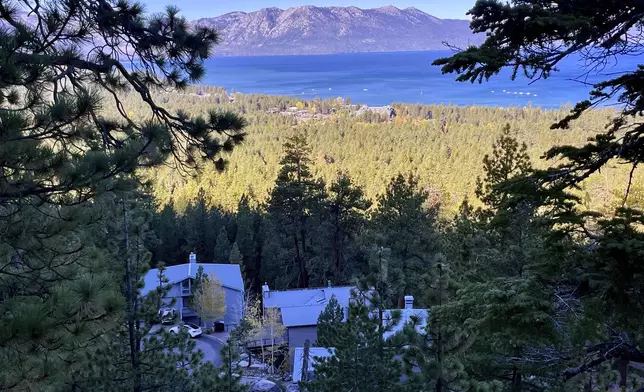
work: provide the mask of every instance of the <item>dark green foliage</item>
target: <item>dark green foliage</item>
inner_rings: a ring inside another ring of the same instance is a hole
[[[160,303],[156,293],[143,300],[139,294],[139,280],[149,267],[150,249],[160,245],[148,227],[151,204],[140,170],[168,163],[182,170],[196,168],[208,160],[222,167],[221,152],[229,151],[242,140],[244,121],[236,115],[223,112],[201,117],[172,112],[158,104],[150,89],[181,89],[203,76],[202,61],[207,58],[218,37],[213,29],[190,29],[174,8],[148,18],[140,5],[121,1],[62,0],[45,2],[15,1],[0,3],[0,222],[0,360],[6,364],[0,376],[0,388],[25,391],[83,390],[169,390],[168,385],[175,382],[190,391],[197,390],[186,369],[197,370],[198,353],[175,354],[174,347],[185,353],[191,351],[187,341],[162,339],[162,343],[143,342]],[[144,122],[126,110],[121,100],[127,91],[134,93],[144,108]],[[175,230],[165,215],[159,224],[163,237],[173,238]],[[159,260],[172,258],[174,243],[168,242],[165,249],[159,249]],[[119,108],[107,114],[103,105]]]
[[[508,193],[501,188],[512,178],[526,176],[530,174],[532,170],[530,159],[527,153],[527,147],[526,143],[520,144],[513,135],[512,135],[509,124],[504,127],[502,135],[497,139],[493,145],[492,156],[486,155],[483,160],[484,175],[484,179],[477,178],[476,196],[481,200],[488,209],[495,210],[499,208],[507,201]]]
[[[339,173],[337,179],[329,186],[325,212],[322,227],[318,230],[317,241],[320,245],[322,255],[331,261],[325,271],[326,278],[333,282],[340,283],[348,282],[356,273],[356,268],[362,263],[363,253],[355,243],[364,230],[366,223],[365,213],[370,207],[372,203],[364,197],[363,189],[354,184],[350,176],[345,173]]]
[[[433,268],[428,272],[427,295],[427,302],[431,304],[428,318],[424,327],[420,325],[421,319],[415,316],[406,324],[401,332],[393,337],[391,343],[399,347],[403,347],[402,358],[405,374],[409,378],[404,387],[410,391],[464,391],[475,390],[485,387],[489,389],[495,385],[487,385],[474,379],[467,373],[465,363],[467,353],[476,338],[476,334],[470,332],[468,326],[456,322],[449,310],[456,287],[450,275],[450,268],[444,257],[439,257]]]
[[[311,232],[316,220],[318,221],[325,197],[324,184],[321,180],[314,179],[309,167],[310,161],[310,148],[307,143],[305,136],[298,134],[289,138],[285,144],[286,153],[280,163],[282,166],[271,195],[267,210],[275,232],[281,243],[282,248],[289,251],[287,258],[277,257],[276,261],[279,269],[294,277],[298,287],[309,287],[310,276],[309,271],[314,258],[311,242]]]
[[[321,312],[318,318],[317,331],[317,340],[316,345],[322,347],[333,347],[338,340],[346,333],[347,333],[346,324],[344,324],[345,314],[345,309],[342,308],[338,302],[336,297],[332,296],[328,302],[323,312]]]
[[[566,116],[555,123],[552,128],[570,127],[594,106],[615,99],[621,106],[621,114],[611,119],[606,131],[591,138],[583,146],[555,145],[544,156],[549,159],[557,159],[557,163],[547,170],[537,170],[526,182],[533,184],[531,191],[519,181],[509,181],[513,198],[519,197],[525,210],[527,196],[532,196],[533,204],[529,206],[532,223],[538,221],[547,228],[547,247],[537,246],[552,253],[533,266],[545,280],[545,289],[555,293],[558,308],[567,309],[565,326],[574,333],[576,344],[566,350],[575,353],[572,367],[563,372],[565,381],[575,377],[577,382],[588,382],[589,389],[600,380],[607,382],[607,369],[598,366],[617,357],[621,357],[619,385],[626,388],[629,361],[643,362],[644,358],[641,351],[642,321],[638,309],[641,278],[636,259],[641,259],[642,239],[641,211],[619,207],[615,212],[604,209],[605,216],[595,213],[581,212],[574,207],[579,201],[557,191],[575,190],[585,179],[616,162],[631,167],[621,205],[625,207],[644,151],[644,127],[638,119],[644,109],[642,82],[644,75],[641,65],[629,72],[608,76],[607,80],[595,84],[588,100],[581,102]],[[486,41],[479,47],[473,47],[435,63],[443,66],[443,72],[459,72],[459,80],[483,81],[498,73],[502,67],[510,66],[532,78],[549,76],[566,57],[579,54],[592,67],[601,67],[622,55],[640,55],[642,48],[642,4],[628,1],[616,2],[576,1],[557,2],[515,1],[508,3],[486,0],[479,0],[471,11],[473,31],[489,33]],[[534,240],[531,245],[519,244],[534,249]],[[566,238],[574,240],[573,246]]]
[[[315,366],[315,380],[304,384],[305,389],[312,392],[387,391],[395,391],[400,388],[399,383],[401,375],[400,365],[393,357],[395,351],[385,346],[382,336],[382,332],[378,319],[373,317],[371,311],[361,298],[356,298],[349,307],[345,333],[337,338],[334,345],[334,357],[318,360]]]
[[[188,206],[184,217],[186,237],[184,255],[193,252],[197,255],[198,261],[211,262],[215,257],[213,246],[216,242],[217,232],[213,221],[215,218],[207,204],[205,197],[205,190],[201,188],[194,203]],[[180,262],[187,262],[187,257],[185,257]]]
[[[216,243],[214,251],[214,262],[217,263],[224,264],[229,262],[231,247],[231,245],[228,238],[228,234],[225,227],[222,227],[219,232],[216,239]]]
[[[195,167],[204,159],[218,159],[220,153],[241,141],[244,121],[236,115],[214,112],[208,117],[193,117],[184,113],[172,114],[156,103],[150,94],[150,89],[160,87],[184,88],[204,75],[202,61],[208,57],[218,38],[214,30],[203,28],[191,31],[173,7],[165,13],[152,17],[144,16],[142,7],[124,2],[67,0],[37,5],[29,2],[3,3],[0,8],[3,25],[0,35],[2,66],[0,77],[0,118],[4,126],[0,138],[2,167],[15,169],[6,173],[0,197],[4,200],[34,196],[47,201],[62,202],[61,193],[74,192],[81,201],[106,188],[113,188],[121,173],[133,173],[137,167],[160,164],[170,154],[183,166]],[[101,112],[101,94],[107,94],[112,102],[120,104],[119,93],[133,89],[145,103],[150,121],[136,122],[121,108],[118,119],[105,119]],[[99,47],[88,47],[91,37],[103,37]],[[120,44],[128,41],[128,49]]]
[[[371,216],[372,225],[376,243],[390,250],[390,257],[389,268],[391,272],[396,271],[402,278],[401,284],[397,289],[398,300],[402,300],[405,295],[412,295],[418,298],[422,298],[422,285],[421,278],[424,272],[431,263],[435,252],[440,248],[440,240],[435,226],[437,218],[437,206],[428,205],[429,192],[420,188],[417,178],[410,174],[406,177],[400,174],[391,180],[385,193],[379,196],[377,200],[377,207]]]

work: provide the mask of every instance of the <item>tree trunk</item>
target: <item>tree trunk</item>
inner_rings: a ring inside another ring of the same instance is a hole
[[[512,384],[512,392],[520,392],[522,388],[522,377],[520,371],[516,368],[513,369]]]
[[[620,359],[619,362],[620,383],[620,387],[622,391],[626,391],[627,381],[628,370],[629,360],[625,359]]]
[[[296,258],[299,269],[299,274],[298,285],[300,288],[304,288],[308,287],[308,276],[304,262],[301,254],[298,240],[296,234],[294,234],[293,239],[296,252]]]
[[[139,370],[138,355],[139,347],[137,347],[136,324],[136,313],[135,294],[133,288],[133,283],[129,251],[129,235],[128,218],[126,202],[123,201],[124,222],[123,225],[124,229],[125,251],[125,280],[126,290],[127,312],[127,321],[130,352],[130,360],[134,377],[133,391],[138,392],[142,391],[141,379]]]

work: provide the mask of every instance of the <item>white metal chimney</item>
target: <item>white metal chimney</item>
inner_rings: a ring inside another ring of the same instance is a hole
[[[268,285],[266,281],[265,283],[262,287],[262,289],[263,297],[266,298],[270,297],[270,290]]]
[[[412,296],[406,296],[404,297],[405,305],[405,309],[413,309],[414,307],[414,297]]]
[[[189,256],[188,271],[188,276],[191,277],[193,263],[194,264],[196,265],[197,261],[197,257],[195,253],[193,252],[191,252]]]

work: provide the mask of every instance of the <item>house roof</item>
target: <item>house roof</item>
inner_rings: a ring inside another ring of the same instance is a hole
[[[401,332],[406,324],[413,322],[411,318],[417,318],[416,332],[423,333],[428,321],[429,314],[429,310],[425,309],[396,309],[394,310],[385,310],[383,313],[383,322],[391,328],[383,334],[383,338],[386,340]],[[393,315],[393,311],[400,311],[401,315],[400,320],[394,324]]]
[[[313,373],[314,369],[314,363],[316,362],[315,358],[326,358],[330,357],[334,355],[334,348],[310,347],[309,350],[309,354],[308,371]],[[293,362],[293,382],[297,383],[301,381],[302,372],[304,355],[304,347],[296,347]]]
[[[187,263],[178,265],[166,267],[165,271],[165,275],[168,280],[168,284],[175,284],[183,281],[188,278],[195,278],[197,272],[199,267],[203,267],[204,273],[210,277],[215,277],[221,282],[223,286],[237,291],[244,292],[244,286],[240,266],[235,264],[192,263],[194,264]],[[144,287],[142,290],[142,295],[146,295],[157,287],[159,283],[158,280],[159,269],[152,269],[146,273],[144,280]]]
[[[325,309],[326,305],[312,305],[306,306],[285,307],[281,308],[282,324],[286,327],[311,326],[317,325],[318,318],[321,312]]]
[[[322,305],[324,307],[332,296],[335,296],[341,306],[345,307],[348,306],[351,295],[351,290],[357,288],[354,286],[336,286],[334,287],[329,287],[293,290],[281,291],[271,291],[264,293],[263,302],[263,307],[275,307],[279,308],[294,307],[302,307]]]

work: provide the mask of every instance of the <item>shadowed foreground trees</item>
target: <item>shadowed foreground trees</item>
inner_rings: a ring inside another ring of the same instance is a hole
[[[59,390],[66,384],[75,390],[94,389],[97,384],[77,382],[91,360],[104,365],[105,374],[114,366],[122,370],[111,373],[113,384],[105,380],[107,390],[120,390],[125,385],[135,391],[168,388],[160,379],[148,384],[144,358],[153,342],[142,348],[145,333],[138,325],[144,314],[138,294],[138,281],[146,268],[150,239],[134,229],[134,219],[145,227],[145,208],[140,208],[146,189],[137,171],[169,162],[184,172],[208,161],[223,169],[221,153],[230,150],[243,139],[244,120],[234,114],[213,110],[202,116],[167,110],[150,94],[153,88],[181,89],[204,75],[203,63],[219,39],[215,31],[205,28],[189,29],[174,7],[157,16],[146,16],[140,4],[107,0],[66,0],[46,2],[24,0],[0,3],[0,237],[0,361],[6,364],[0,376],[0,387],[21,390]],[[144,104],[144,120],[136,119],[123,108],[121,98],[129,90]],[[178,376],[176,357],[158,350],[154,361],[164,361],[170,378]],[[116,363],[97,356],[123,354]],[[118,110],[107,116],[102,110],[104,105],[112,105]],[[127,209],[137,208],[128,223]],[[118,346],[108,350],[103,344]]]
[[[629,376],[640,372],[629,367],[629,362],[644,363],[642,318],[641,305],[643,238],[642,212],[628,202],[637,168],[644,158],[644,125],[640,119],[644,109],[644,70],[640,66],[619,75],[605,74],[605,80],[592,86],[589,99],[577,104],[569,114],[551,125],[553,129],[572,127],[591,108],[610,102],[619,103],[620,112],[610,120],[605,132],[597,134],[582,146],[554,145],[544,157],[558,160],[549,168],[535,171],[528,177],[504,183],[512,197],[532,196],[532,211],[558,211],[552,206],[559,204],[558,213],[542,216],[542,222],[552,234],[549,240],[570,234],[574,240],[573,251],[550,262],[537,262],[539,276],[553,297],[554,309],[569,309],[554,320],[577,333],[563,337],[566,343],[550,354],[551,366],[570,366],[560,370],[560,379],[584,383],[591,389],[594,385],[615,382],[625,389],[630,383]],[[437,60],[444,73],[457,73],[460,81],[482,82],[496,75],[505,66],[533,78],[544,78],[557,71],[557,66],[568,57],[579,56],[586,64],[589,72],[603,70],[620,56],[640,56],[643,52],[643,4],[631,1],[603,2],[582,0],[541,2],[536,0],[503,2],[491,0],[478,0],[470,12],[473,32],[487,32],[487,39],[482,45],[465,49],[448,58]],[[622,185],[625,194],[620,207],[603,215],[574,208],[579,201],[564,192],[573,192],[587,178],[615,163],[630,167],[630,175]],[[606,368],[614,360],[616,365],[617,378]]]

